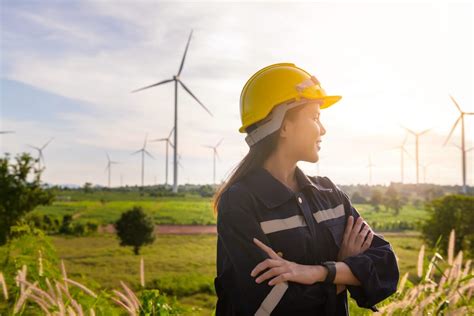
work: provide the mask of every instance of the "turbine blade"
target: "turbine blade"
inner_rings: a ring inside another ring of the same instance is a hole
[[[400,126],[409,132],[410,133],[414,135],[415,135],[417,134],[413,131],[403,126]]]
[[[52,138],[46,142],[41,148],[42,149],[43,149],[55,138]]]
[[[461,116],[459,116],[457,120],[455,122],[446,140],[443,145],[444,147],[446,144],[449,140],[457,125],[461,118]]]
[[[165,83],[173,81],[175,79],[166,79],[168,80],[164,80],[154,84],[144,87],[131,91],[131,93],[134,93],[140,91],[157,86]]]
[[[0,131],[0,134],[8,134],[15,133],[15,131]]]
[[[146,133],[145,140],[144,139],[143,149],[147,148],[146,147],[147,140],[148,134],[149,133]]]
[[[150,158],[155,159],[148,151],[144,150],[145,154],[147,154]]]
[[[219,161],[221,161],[220,157],[216,149],[215,152],[215,153]]]
[[[142,151],[142,149],[136,151],[132,153],[131,154],[131,155],[136,154]]]
[[[466,112],[463,114],[468,115],[474,115],[474,112]]]
[[[406,133],[405,138],[402,144],[402,148],[404,146],[408,138],[408,133],[407,135]]]
[[[426,133],[432,129],[433,128],[428,128],[430,129],[427,129],[423,131],[418,134],[420,136]]]
[[[466,152],[468,152],[474,149],[474,147],[470,147],[472,148],[466,150]]]
[[[202,147],[204,147],[213,149],[215,147],[207,145],[202,145]]]
[[[223,137],[217,144],[215,147],[217,148],[221,143],[223,141]]]
[[[165,141],[168,139],[166,138],[162,138],[158,139],[151,140],[148,142],[156,142]]]
[[[175,127],[173,127],[170,132],[168,136],[168,140],[170,138],[173,133],[175,129]]]
[[[179,76],[183,68],[184,64],[188,49],[190,41],[192,36],[193,30],[191,30],[186,46],[185,51],[183,55],[179,70],[177,76]]]
[[[211,116],[213,116],[212,114],[199,100],[184,84],[181,80],[178,80],[178,81],[185,90],[200,104]]]
[[[106,152],[107,159],[110,163],[110,158],[108,153]]]
[[[462,111],[460,107],[454,98],[455,97],[453,97],[450,95],[449,95],[451,99],[461,114],[462,112]]]

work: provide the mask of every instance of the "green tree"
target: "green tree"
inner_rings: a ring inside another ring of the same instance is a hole
[[[378,212],[380,208],[379,209],[379,205],[383,202],[383,195],[381,191],[377,189],[374,189],[371,194],[370,203],[374,208],[374,210]]]
[[[120,218],[115,224],[116,231],[120,241],[120,246],[132,246],[135,254],[138,255],[141,247],[146,244],[150,244],[155,240],[153,219],[145,214],[141,206],[134,206],[133,208],[123,213]]]
[[[474,255],[474,232],[472,228],[474,227],[474,197],[455,194],[436,199],[426,204],[426,209],[430,215],[429,219],[422,225],[422,231],[424,238],[430,246],[434,246],[439,236],[442,235],[440,243],[441,250],[447,249],[449,236],[452,229],[456,230],[455,239],[455,249],[462,249],[468,252],[471,256]]]
[[[41,184],[41,174],[44,169],[40,169],[34,168],[34,164],[38,162],[27,153],[18,154],[15,158],[17,164],[11,164],[9,155],[7,152],[4,157],[0,158],[0,245],[6,244],[10,237],[10,228],[14,225],[26,214],[31,211],[39,205],[47,205],[52,203],[54,196],[52,192],[43,188]],[[29,177],[31,173],[32,177]]]
[[[400,197],[398,192],[394,186],[390,185],[388,188],[387,192],[385,194],[384,200],[384,204],[387,210],[391,208],[394,212],[395,216],[399,215],[400,209],[402,208],[403,204],[401,197]]]

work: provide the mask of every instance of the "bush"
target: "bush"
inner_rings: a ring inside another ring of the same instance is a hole
[[[474,197],[454,194],[446,196],[432,201],[426,204],[426,210],[430,213],[430,217],[422,227],[423,237],[430,246],[434,246],[439,236],[442,235],[441,246],[442,250],[447,249],[447,237],[452,229],[456,229],[455,247],[463,250],[471,256],[474,254],[474,233],[473,229],[474,225]]]

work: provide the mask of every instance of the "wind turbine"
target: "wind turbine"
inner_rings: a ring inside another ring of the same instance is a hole
[[[426,183],[426,178],[427,170],[428,166],[432,165],[434,163],[431,162],[426,164],[421,164],[421,165],[423,169],[423,182]]]
[[[391,149],[399,149],[400,151],[400,155],[401,169],[400,167],[401,173],[401,183],[404,183],[404,154],[407,154],[410,158],[414,159],[413,158],[406,149],[405,146],[406,142],[408,138],[408,133],[405,137],[405,138],[400,146],[398,146],[390,148]]]
[[[161,85],[170,82],[174,81],[174,87],[175,85],[174,94],[175,98],[174,115],[174,141],[173,170],[174,171],[173,178],[173,192],[177,194],[178,188],[178,124],[178,106],[177,102],[178,98],[178,83],[183,87],[185,91],[189,93],[212,117],[212,114],[204,105],[190,90],[183,82],[180,77],[189,45],[193,31],[191,30],[181,62],[179,69],[177,74],[172,77],[171,79],[167,79],[151,85],[132,91],[132,93],[136,92]]]
[[[109,155],[106,151],[106,156],[108,161],[106,166],[105,171],[108,171],[108,185],[109,189],[111,185],[111,165],[114,164],[118,164],[118,162],[112,161],[111,160]]]
[[[154,158],[146,149],[148,133],[146,135],[143,146],[142,148],[130,154],[136,154],[141,152],[142,159],[141,170],[141,185],[143,188],[144,184],[144,161],[145,154],[154,159]]]
[[[464,115],[474,115],[474,112],[466,112],[462,111],[460,107],[454,98],[450,95],[450,97],[460,113],[460,115],[456,121],[455,122],[447,138],[443,145],[444,147],[450,138],[459,121],[461,121],[461,139],[462,161],[462,173],[463,189],[463,193],[466,194],[467,193],[466,178],[466,161],[465,138],[465,132]]]
[[[369,162],[367,166],[365,166],[369,168],[369,185],[373,184],[372,183],[372,167],[377,166],[373,164],[372,165],[371,156],[369,153],[369,159],[368,157]]]
[[[173,133],[174,129],[174,127],[173,127],[169,134],[167,138],[162,138],[149,141],[152,142],[156,142],[165,141],[166,143],[166,167],[165,169],[166,173],[166,177],[165,184],[167,187],[168,183],[168,165],[169,167],[168,158],[168,149],[170,144],[174,149],[174,147],[171,141],[171,134]]]
[[[216,172],[216,156],[220,159],[219,154],[218,156],[217,148],[221,143],[223,139],[221,139],[215,146],[203,145],[201,146],[205,147],[210,148],[213,150],[213,183],[216,184],[215,180]]]
[[[45,160],[43,155],[43,151],[46,147],[54,138],[50,138],[43,146],[39,147],[34,146],[30,145],[27,145],[30,147],[37,150],[38,152],[38,168],[41,169],[41,162],[42,160],[44,166],[45,164]]]
[[[428,132],[431,128],[417,133],[407,128],[402,126],[405,130],[414,135],[416,140],[416,182],[418,185],[419,181],[419,136],[420,136]]]

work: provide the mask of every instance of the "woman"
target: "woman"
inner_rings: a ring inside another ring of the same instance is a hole
[[[320,120],[320,111],[340,100],[341,96],[327,96],[317,79],[304,70],[290,63],[279,63],[261,69],[248,80],[241,93],[240,106],[242,126],[238,131],[247,133],[246,141],[250,147],[249,152],[232,173],[229,179],[217,192],[214,199],[214,210],[217,215],[217,276],[214,281],[217,297],[216,315],[348,315],[347,288],[359,306],[377,311],[374,305],[396,292],[399,272],[395,255],[390,244],[379,235],[375,234],[352,205],[347,195],[327,177],[305,175],[297,165],[298,161],[318,162],[321,138],[326,132]]]

